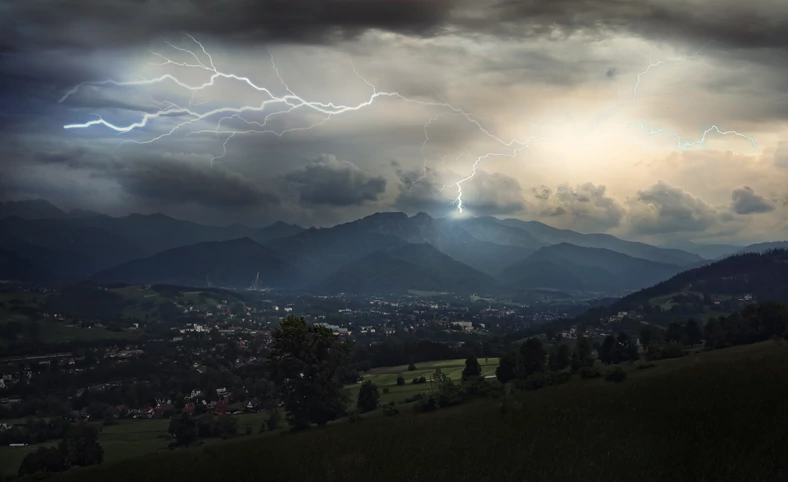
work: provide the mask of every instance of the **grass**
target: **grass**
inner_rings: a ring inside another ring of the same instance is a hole
[[[169,444],[172,440],[168,433],[169,419],[141,420],[122,419],[118,424],[103,427],[99,435],[99,442],[104,450],[104,462],[109,463],[142,456],[167,450]],[[15,475],[22,461],[27,454],[35,451],[40,447],[57,446],[58,440],[24,447],[14,447],[6,446],[0,447],[0,475]],[[268,418],[268,412],[253,413],[237,415],[238,421],[238,434],[244,434],[246,425],[251,425],[253,434],[258,434],[260,427]],[[213,445],[226,442],[218,439],[205,439],[206,445]],[[3,420],[7,423],[24,423],[26,419]]]
[[[788,419],[785,415],[785,401],[788,396],[788,344],[769,342],[663,361],[650,370],[637,370],[635,365],[627,365],[628,379],[622,383],[574,379],[566,384],[513,395],[506,413],[501,413],[499,400],[482,400],[428,414],[416,414],[406,411],[392,417],[374,417],[355,423],[339,423],[324,428],[278,437],[247,438],[243,441],[177,451],[64,473],[53,480],[86,482],[107,481],[231,480],[241,482],[258,480],[297,481],[392,481],[415,480],[444,481],[639,481],[765,481],[788,480]]]
[[[366,373],[363,379],[372,381],[381,391],[380,404],[387,404],[391,402],[399,403],[416,394],[429,392],[430,388],[429,379],[435,369],[439,368],[453,380],[460,380],[462,372],[465,366],[465,359],[455,359],[453,360],[434,361],[415,364],[417,369],[413,371],[408,371],[408,365],[375,368]],[[482,375],[493,375],[498,363],[498,358],[490,358],[486,361],[482,358],[478,360],[482,368]],[[349,403],[354,408],[360,388],[360,384],[346,386],[350,396]],[[411,380],[424,376],[427,380],[427,384],[413,384]],[[405,385],[397,385],[396,380],[401,375],[405,380]],[[382,393],[382,388],[388,388],[389,393]]]

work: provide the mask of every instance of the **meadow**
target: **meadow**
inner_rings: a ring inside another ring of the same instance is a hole
[[[407,365],[373,368],[362,377],[364,381],[372,381],[379,389],[381,405],[392,402],[399,403],[418,393],[426,393],[430,391],[429,380],[435,369],[439,368],[453,380],[459,381],[465,365],[465,359],[424,362],[415,364],[417,370],[409,371]],[[494,376],[498,362],[498,358],[482,358],[478,360],[482,368],[482,376]],[[361,383],[349,385],[346,388],[350,396],[349,402],[351,406],[355,407]],[[428,381],[424,384],[413,384],[412,379],[422,377]],[[405,385],[397,385],[396,381],[400,375],[405,379]],[[384,387],[388,393],[384,393]]]
[[[140,419],[136,420],[128,419],[122,419],[116,424],[101,427],[99,435],[99,442],[104,450],[104,462],[109,463],[167,450],[172,439],[168,432],[169,419]],[[0,447],[0,475],[15,475],[22,461],[27,454],[35,451],[40,447],[57,446],[57,441],[50,442],[22,447],[14,447],[6,446]],[[250,425],[254,436],[258,434],[260,427],[268,417],[268,413],[264,412],[235,415],[238,419],[238,434],[244,434],[246,425]],[[204,439],[204,444],[209,445],[225,442],[223,439]],[[7,420],[8,424],[13,422],[24,423],[24,420]],[[100,427],[100,423],[95,423],[95,427]]]
[[[318,429],[272,437],[252,437],[210,446],[176,450],[64,473],[52,478],[57,481],[107,481],[120,482],[189,480],[278,481],[490,481],[603,481],[607,482],[696,481],[767,481],[788,480],[788,420],[785,401],[788,397],[788,343],[773,341],[716,351],[695,353],[683,358],[661,361],[654,367],[643,371],[635,365],[625,365],[629,377],[622,383],[610,383],[600,379],[582,380],[576,377],[564,384],[533,391],[514,393],[503,412],[500,400],[484,399],[430,413],[416,413],[399,404],[402,413],[392,416],[365,417],[355,423],[337,423]],[[378,373],[382,379],[394,373]]]

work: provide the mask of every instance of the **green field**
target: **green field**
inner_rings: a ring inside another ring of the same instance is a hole
[[[169,419],[143,420],[136,420],[124,419],[117,424],[103,427],[99,435],[99,441],[104,450],[104,461],[107,463],[145,455],[166,450],[172,439],[168,433]],[[0,447],[0,475],[15,475],[24,457],[39,448],[57,445],[57,441],[23,447],[12,447],[6,446]],[[246,424],[251,425],[253,434],[256,437],[262,424],[269,417],[266,412],[253,413],[237,415],[238,421],[238,434],[244,434]],[[205,439],[205,445],[212,445],[226,442],[218,439]],[[24,423],[24,420],[15,420],[19,423]],[[13,423],[12,419],[4,422]]]
[[[419,363],[415,364],[417,369],[413,371],[408,371],[408,365],[374,368],[364,375],[363,380],[371,380],[381,392],[380,403],[385,404],[391,402],[398,403],[418,393],[425,393],[430,391],[430,377],[435,369],[439,368],[453,380],[460,380],[462,372],[465,366],[465,359],[454,359]],[[498,358],[490,358],[486,360],[482,357],[479,362],[482,367],[482,376],[493,375],[498,364]],[[355,406],[360,387],[360,383],[346,387],[350,395],[350,405]],[[413,384],[411,380],[424,376],[427,380],[427,384]],[[405,380],[405,385],[397,386],[396,381],[400,374]],[[383,388],[388,388],[389,393],[382,393]]]
[[[370,481],[603,481],[607,482],[698,481],[788,481],[788,420],[785,401],[788,397],[788,343],[767,342],[658,362],[657,367],[642,371],[628,364],[628,379],[620,384],[574,378],[566,384],[513,395],[505,413],[501,413],[499,400],[487,399],[427,414],[416,414],[407,409],[392,417],[376,417],[278,437],[263,437],[159,454],[64,473],[53,480],[133,482],[185,480]]]

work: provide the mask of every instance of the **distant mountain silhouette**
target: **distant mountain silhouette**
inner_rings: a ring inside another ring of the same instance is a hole
[[[59,219],[67,217],[67,213],[58,208],[48,201],[40,199],[35,200],[13,201],[4,202],[0,203],[0,218],[17,217],[24,219]]]
[[[376,293],[401,292],[410,289],[432,291],[471,292],[484,292],[497,288],[498,283],[491,277],[457,261],[439,251],[429,244],[409,244],[387,251],[376,251],[346,265],[331,275],[320,285],[320,289],[335,292],[365,292]]]
[[[740,249],[737,253],[761,253],[769,250],[778,249],[788,249],[788,241],[778,241],[774,242],[768,242],[753,244]]]
[[[733,254],[741,250],[742,246],[726,244],[698,244],[688,241],[674,241],[660,246],[661,248],[670,249],[677,249],[698,255],[707,260],[716,260]]]
[[[93,280],[105,282],[122,282],[136,284],[169,284],[187,286],[205,286],[208,279],[213,284],[220,287],[246,288],[252,286],[258,272],[261,287],[289,287],[298,284],[302,278],[297,267],[278,253],[262,246],[249,238],[243,238],[228,241],[208,242],[167,250],[146,258],[137,259],[98,273],[93,276]]]
[[[0,280],[9,281],[34,282],[52,282],[58,280],[57,276],[49,270],[38,265],[26,258],[20,256],[13,252],[4,249],[0,249]]]
[[[565,243],[542,248],[528,258],[509,267],[499,277],[504,283],[522,289],[548,288],[563,290],[606,291],[624,291],[638,289],[663,280],[679,272],[681,268],[676,266],[632,257],[606,249],[582,247]]]
[[[42,219],[28,220],[15,217],[11,217],[0,220],[0,245],[10,246],[14,243],[22,242],[57,251],[73,252],[90,259],[94,260],[95,264],[90,269],[103,269],[145,255],[145,251],[122,235],[118,235],[96,227],[73,224],[71,220],[63,219]],[[78,277],[79,272],[73,274]]]
[[[528,232],[545,243],[550,245],[566,243],[581,247],[606,249],[633,257],[661,263],[684,266],[704,261],[702,257],[682,250],[661,248],[643,243],[622,240],[611,235],[595,233],[591,234],[585,234],[572,231],[554,228],[536,221],[522,221],[515,219],[505,219],[502,223],[522,229]]]

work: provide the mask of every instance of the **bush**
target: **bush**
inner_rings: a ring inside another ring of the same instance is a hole
[[[581,367],[578,371],[578,373],[582,379],[587,379],[598,378],[602,376],[601,372],[597,368],[593,367]]]
[[[426,379],[424,376],[422,376],[418,378],[418,382],[419,384],[423,384],[426,383],[427,380]]]
[[[550,374],[549,380],[551,385],[557,385],[562,384],[568,382],[571,378],[571,373],[564,371],[554,372]]]
[[[417,368],[414,363],[410,363],[408,367],[408,371],[415,371]]]
[[[349,421],[350,423],[354,423],[362,421],[363,419],[362,417],[357,410],[355,410],[349,413]]]
[[[414,407],[414,411],[423,413],[427,413],[434,412],[438,407],[438,403],[434,397],[430,397],[428,398],[421,398],[418,402]]]
[[[653,368],[657,366],[656,364],[652,363],[640,363],[636,365],[638,370],[643,370]]]
[[[383,410],[383,414],[387,416],[391,416],[395,415],[399,413],[399,411],[395,406],[393,402],[388,403],[390,404],[385,405]]]
[[[522,387],[526,390],[536,390],[544,387],[549,384],[549,379],[546,374],[541,372],[537,372],[527,377]]]
[[[397,379],[396,383],[399,387],[400,386],[405,384],[405,380],[404,377],[400,376],[398,376]]]
[[[390,390],[389,387],[385,387],[381,389],[383,394],[388,394]]]
[[[605,375],[605,380],[607,381],[619,383],[624,381],[627,375],[625,371],[619,366],[615,366],[608,369]]]

